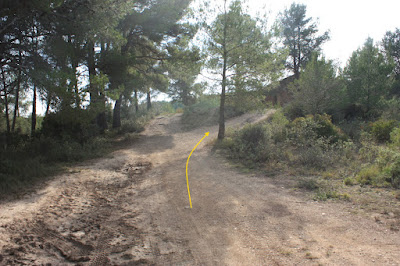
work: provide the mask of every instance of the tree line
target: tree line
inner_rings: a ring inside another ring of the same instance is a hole
[[[192,86],[194,82],[193,78],[199,70],[199,50],[188,46],[189,41],[196,32],[196,26],[181,20],[188,15],[190,0],[126,1],[114,0],[110,1],[98,0],[63,1],[57,0],[22,0],[18,1],[1,1],[0,16],[1,119],[2,129],[9,135],[17,131],[16,122],[22,109],[25,113],[31,108],[31,136],[35,135],[38,100],[44,101],[46,107],[44,124],[50,127],[57,125],[62,126],[63,120],[78,120],[82,123],[92,124],[97,131],[102,132],[109,127],[107,118],[108,104],[113,102],[112,127],[117,128],[121,126],[121,107],[130,106],[138,110],[138,93],[146,94],[150,108],[152,90],[167,91],[171,84],[176,90],[176,94],[181,93],[182,87]],[[192,71],[183,73],[181,65],[190,60]],[[189,102],[189,95],[181,95],[185,103]],[[27,103],[31,106],[20,106]]]
[[[368,39],[363,47],[354,52],[344,69],[340,69],[333,62],[324,58],[321,48],[322,44],[329,40],[329,32],[319,33],[317,24],[314,19],[306,16],[306,6],[302,4],[293,4],[281,13],[273,27],[268,28],[265,19],[250,16],[239,0],[225,1],[219,9],[210,12],[213,6],[211,2],[195,12],[190,8],[191,0],[142,0],[138,1],[116,0],[107,1],[101,0],[21,0],[17,1],[2,1],[0,15],[0,91],[1,129],[7,137],[18,130],[16,124],[21,111],[31,113],[31,136],[36,136],[37,104],[40,99],[45,103],[46,108],[42,131],[57,135],[76,127],[77,137],[88,131],[88,136],[100,134],[110,127],[121,128],[121,117],[127,116],[127,109],[138,111],[139,94],[146,95],[147,109],[151,108],[152,93],[156,91],[167,92],[174,100],[190,106],[204,89],[204,85],[196,82],[199,74],[204,67],[219,76],[220,96],[219,129],[218,138],[223,140],[225,133],[225,103],[227,94],[241,106],[250,94],[253,102],[262,102],[265,92],[276,85],[286,71],[292,74],[295,81],[290,87],[290,94],[293,99],[290,112],[294,116],[326,113],[339,117],[372,117],[378,115],[382,105],[387,105],[390,98],[399,94],[400,64],[400,29],[387,33],[379,46],[374,44],[372,39]],[[202,45],[197,45],[193,40],[200,30],[203,34]],[[211,22],[203,14],[213,13],[214,17]]]

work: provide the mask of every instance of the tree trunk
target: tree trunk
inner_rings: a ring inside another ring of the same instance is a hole
[[[95,104],[98,100],[98,92],[96,88],[93,83],[93,78],[96,74],[95,65],[95,61],[94,54],[95,56],[94,49],[94,43],[91,41],[89,41],[88,44],[88,56],[87,63],[89,74],[89,82],[90,104]]]
[[[220,100],[219,120],[219,124],[218,139],[220,140],[224,139],[225,135],[225,119],[224,115],[225,107],[225,101],[226,81],[226,58],[224,58],[223,75],[222,84],[222,88]]]
[[[6,90],[4,91],[5,103],[5,114],[7,130],[7,134],[10,134],[10,129],[11,131],[10,124],[9,112],[8,99],[8,95]]]
[[[182,91],[182,101],[185,106],[188,106],[189,104],[189,97],[188,88],[187,90],[185,86]]]
[[[150,88],[147,92],[147,110],[149,111],[150,110],[152,106],[151,105],[151,97]]]
[[[225,100],[226,82],[227,60],[227,56],[228,56],[226,47],[227,29],[227,17],[226,4],[226,0],[225,2],[225,11],[223,39],[223,63],[222,84],[222,88],[220,102],[219,119],[219,123],[218,140],[220,140],[224,139],[225,135],[225,119],[224,115],[225,109]]]
[[[72,67],[75,73],[73,80],[74,94],[76,108],[78,108],[79,109],[81,104],[79,92],[78,81],[78,62],[75,55],[74,55],[72,59]]]
[[[47,116],[49,112],[51,103],[51,95],[50,92],[47,96],[47,103],[46,107],[45,116]]]
[[[134,91],[135,109],[135,110],[137,114],[139,110],[138,99],[138,92],[136,88]]]
[[[9,112],[8,99],[7,86],[5,77],[3,68],[1,68],[2,72],[2,78],[4,91],[4,95],[5,111],[6,124],[7,130],[7,135],[9,134],[11,129],[10,126]]]
[[[100,109],[98,114],[97,117],[97,124],[99,127],[102,133],[108,128],[106,113],[105,108],[106,110],[106,102],[105,95],[104,95],[101,93],[100,92],[98,103],[99,109]]]
[[[34,83],[33,88],[33,94],[32,111],[31,128],[31,137],[34,137],[36,128],[36,95],[36,86]]]
[[[118,128],[121,127],[121,119],[120,117],[121,109],[122,93],[119,98],[115,103],[114,109],[113,112],[113,123],[112,127],[114,128]]]
[[[15,132],[15,128],[17,115],[19,110],[19,94],[20,90],[21,76],[21,71],[18,72],[18,77],[15,95],[15,103],[14,110],[13,121],[11,129],[12,132]]]

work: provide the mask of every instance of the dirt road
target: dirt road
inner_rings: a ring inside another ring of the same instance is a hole
[[[159,117],[150,124],[135,145],[115,152],[110,156],[73,168],[69,173],[55,178],[43,189],[18,201],[0,205],[0,265],[143,265],[147,264],[158,265],[400,265],[400,233],[393,231],[369,218],[352,214],[351,203],[335,202],[313,202],[302,193],[285,186],[278,177],[274,179],[259,175],[244,174],[228,165],[224,159],[213,153],[207,143],[216,137],[217,127],[211,127],[185,132],[181,130],[180,116]],[[185,175],[185,166],[187,157],[194,146],[208,130],[211,134],[199,146],[190,158],[189,175],[193,209],[189,209]],[[230,121],[229,125],[242,125],[258,118],[253,115],[246,115]]]

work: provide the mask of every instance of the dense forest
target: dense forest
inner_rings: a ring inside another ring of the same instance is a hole
[[[358,184],[399,188],[400,181],[400,29],[387,32],[383,39],[376,42],[369,38],[352,55],[343,69],[324,57],[322,45],[330,40],[329,32],[319,32],[316,18],[307,17],[307,7],[302,4],[293,4],[282,12],[271,28],[265,18],[250,16],[241,1],[225,2],[215,10],[211,2],[204,5],[191,5],[191,0],[108,0],[19,0],[0,2],[0,63],[1,71],[0,94],[0,185],[2,191],[13,191],[21,185],[51,173],[53,163],[78,161],[103,154],[104,149],[113,145],[116,134],[140,131],[151,117],[158,113],[183,111],[182,121],[196,121],[201,125],[199,117],[213,117],[204,122],[219,124],[218,147],[229,152],[229,156],[251,166],[277,170],[301,167],[314,173],[328,172],[349,185]],[[270,108],[272,104],[277,110],[272,118],[264,123],[246,127],[239,131],[225,130],[225,119],[252,110]],[[218,95],[206,95],[206,82],[199,77],[206,69],[210,74]],[[167,93],[173,103],[153,102],[153,96],[159,92]],[[332,193],[326,190],[322,197],[331,197]],[[39,112],[38,106],[44,106],[44,113]],[[319,186],[315,181],[305,186]]]

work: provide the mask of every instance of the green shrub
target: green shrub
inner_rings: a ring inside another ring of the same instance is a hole
[[[348,177],[343,180],[345,181],[343,181],[346,186],[350,186],[354,185],[354,179],[349,177]]]
[[[360,171],[356,177],[357,182],[363,185],[369,185],[378,186],[382,184],[382,178],[381,171],[379,166],[375,164],[368,166]]]
[[[391,166],[390,173],[390,179],[392,186],[396,188],[400,188],[400,158]]]
[[[238,159],[242,159],[250,163],[258,163],[265,162],[269,160],[273,149],[271,149],[273,144],[271,140],[271,136],[270,133],[264,125],[258,124],[253,125],[249,125],[245,127],[241,130],[235,133],[233,140],[234,142],[233,151],[235,155]]]
[[[312,191],[318,189],[320,187],[317,181],[313,179],[303,179],[298,181],[297,187],[308,190]]]
[[[390,134],[395,127],[398,126],[399,123],[394,120],[379,120],[370,124],[371,132],[376,141],[381,142],[381,143],[386,142],[390,140]]]
[[[53,113],[49,114],[45,117],[43,122],[41,132],[44,136],[62,140],[63,139],[72,139],[81,143],[83,143],[89,139],[100,134],[101,132],[100,128],[95,124],[95,117],[87,110],[78,109],[74,108],[68,108],[57,113]]]
[[[321,115],[315,115],[317,116],[309,115],[305,117],[301,117],[297,118],[291,122],[289,126],[292,134],[292,138],[294,137],[301,140],[308,139],[316,139],[323,138],[327,140],[331,143],[334,143],[340,140],[345,140],[346,138],[339,128],[334,125],[331,120],[330,116],[326,115],[327,114]]]
[[[283,142],[286,140],[287,136],[287,126],[289,125],[289,121],[281,110],[277,110],[272,116],[269,124],[268,125],[275,143],[279,142]]]
[[[348,159],[350,157],[353,146],[351,142],[344,141],[346,138],[339,128],[333,125],[328,115],[318,115],[314,116],[310,115],[309,116],[297,118],[288,125],[287,141],[289,142],[290,146],[295,148],[296,161],[302,165],[320,169],[324,169],[344,159]]]
[[[400,148],[400,127],[396,127],[398,128],[394,128],[390,134],[390,139],[393,144],[394,146],[395,144],[395,146]]]
[[[337,199],[341,196],[337,191],[329,189],[318,189],[314,197],[314,200],[327,201],[325,200],[332,199]]]

